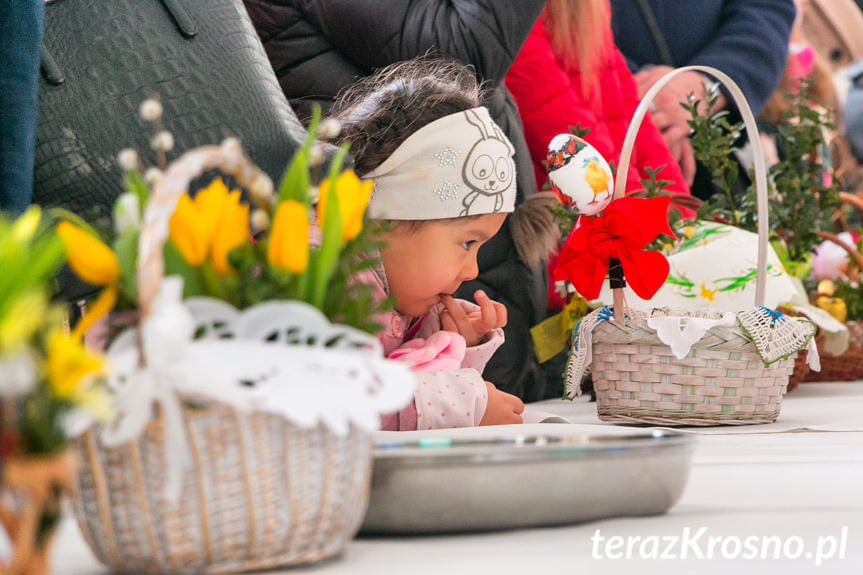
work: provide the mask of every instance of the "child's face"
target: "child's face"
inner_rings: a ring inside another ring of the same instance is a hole
[[[477,277],[477,253],[482,244],[496,234],[505,220],[506,214],[496,213],[449,221],[433,220],[426,222],[418,229],[412,230],[406,226],[399,226],[383,235],[387,245],[382,251],[382,258],[391,294],[395,296],[395,306],[398,311],[409,316],[420,316],[441,300],[440,295],[452,294],[463,282]]]

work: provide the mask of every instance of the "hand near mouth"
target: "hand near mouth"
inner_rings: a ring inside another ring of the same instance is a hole
[[[493,329],[505,327],[507,320],[507,311],[504,305],[489,298],[483,290],[477,290],[474,295],[479,311],[467,312],[449,295],[441,295],[441,301],[445,307],[440,316],[442,329],[461,334],[466,340],[468,347],[472,347],[481,343],[488,332]]]

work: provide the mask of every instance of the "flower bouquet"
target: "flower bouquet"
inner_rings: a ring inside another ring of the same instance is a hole
[[[754,265],[755,303],[725,313],[686,304],[688,297],[673,307],[652,298],[666,286],[672,266],[662,253],[643,249],[660,234],[674,236],[666,217],[669,198],[658,197],[643,198],[623,197],[625,181],[618,180],[599,202],[588,202],[560,255],[556,274],[571,281],[580,294],[591,300],[600,295],[607,272],[613,303],[586,315],[574,329],[573,348],[567,374],[567,396],[578,395],[583,377],[592,372],[599,417],[607,421],[672,425],[733,425],[771,422],[777,418],[796,352],[809,345],[815,330],[810,321],[788,317],[764,305],[767,276],[767,221],[766,172],[762,158],[756,154],[756,180],[758,184],[758,237]],[[739,89],[724,73],[708,67],[687,67],[671,72],[653,86],[637,109],[625,139],[618,169],[625,174],[637,129],[653,97],[673,75],[692,69],[713,75],[728,86],[743,114],[749,134],[757,134],[754,119]],[[581,161],[576,153],[569,164],[572,172],[591,160],[602,163],[589,155]],[[624,296],[624,288],[630,290],[634,297]]]
[[[39,575],[48,571],[47,555],[55,528],[60,518],[60,498],[73,487],[76,461],[67,447],[69,428],[76,416],[87,413],[101,420],[110,417],[111,410],[106,391],[99,381],[105,372],[105,363],[100,355],[84,347],[80,338],[63,331],[63,310],[48,300],[52,277],[62,262],[63,248],[53,230],[41,224],[41,211],[33,206],[15,221],[9,221],[0,213],[0,325],[0,572],[16,575]]]
[[[62,228],[72,269],[85,280],[105,287],[75,330],[87,329],[108,309],[131,307],[138,323],[111,337],[106,354],[112,365],[108,380],[117,391],[117,419],[112,425],[90,428],[78,441],[84,455],[74,508],[86,540],[102,563],[127,572],[233,572],[314,561],[340,553],[360,525],[368,496],[372,446],[366,430],[377,428],[380,413],[398,409],[411,398],[413,379],[406,366],[384,360],[377,339],[370,335],[377,306],[365,285],[350,280],[359,271],[375,263],[376,244],[364,234],[363,213],[371,189],[350,171],[339,173],[347,148],[340,149],[330,163],[328,177],[313,189],[312,172],[320,169],[322,150],[313,142],[319,120],[314,117],[307,140],[290,163],[278,188],[246,157],[236,140],[190,150],[162,169],[140,170],[134,152],[120,152],[128,193],[118,198],[113,238],[102,241],[75,217]],[[190,195],[191,182],[214,170],[224,175]],[[224,181],[233,181],[239,187],[231,192]]]

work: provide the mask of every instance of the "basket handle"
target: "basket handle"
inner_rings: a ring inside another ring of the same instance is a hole
[[[841,203],[852,206],[856,208],[863,214],[863,198],[859,195],[851,193],[845,192],[839,192],[839,198]]]
[[[674,70],[661,78],[652,86],[638,106],[629,125],[622,147],[617,170],[617,174],[627,174],[636,136],[649,106],[658,92],[674,77],[684,72],[693,71],[705,73],[718,79],[729,91],[742,116],[753,151],[757,197],[758,245],[755,305],[760,306],[764,304],[765,294],[768,229],[767,182],[765,163],[755,118],[742,92],[735,82],[723,72],[709,66],[685,66]],[[624,197],[626,177],[618,177],[615,182],[613,199]]]
[[[137,268],[137,284],[139,315],[139,325],[150,314],[152,304],[164,273],[163,248],[168,236],[169,221],[179,198],[186,193],[192,180],[209,170],[217,169],[227,175],[232,175],[240,186],[250,188],[262,177],[270,180],[268,176],[246,156],[238,145],[230,145],[226,143],[221,146],[204,146],[190,150],[169,165],[160,181],[156,184],[145,209],[141,234],[139,238]]]

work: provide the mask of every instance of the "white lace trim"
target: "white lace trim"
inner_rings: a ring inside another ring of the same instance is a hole
[[[648,327],[656,331],[659,339],[671,348],[677,358],[685,357],[690,351],[692,346],[703,338],[714,327],[733,327],[739,324],[750,337],[764,364],[768,365],[789,356],[805,347],[808,351],[807,363],[815,371],[820,371],[820,360],[813,336],[816,329],[813,323],[804,318],[791,317],[764,307],[758,306],[744,312],[720,314],[710,310],[670,310],[666,308],[654,309],[650,314],[636,310],[632,311],[634,321],[644,321]],[[581,394],[581,382],[590,371],[592,360],[592,332],[599,323],[613,317],[611,306],[605,306],[586,315],[574,328],[574,339],[568,363],[565,384],[565,397],[570,399]]]

